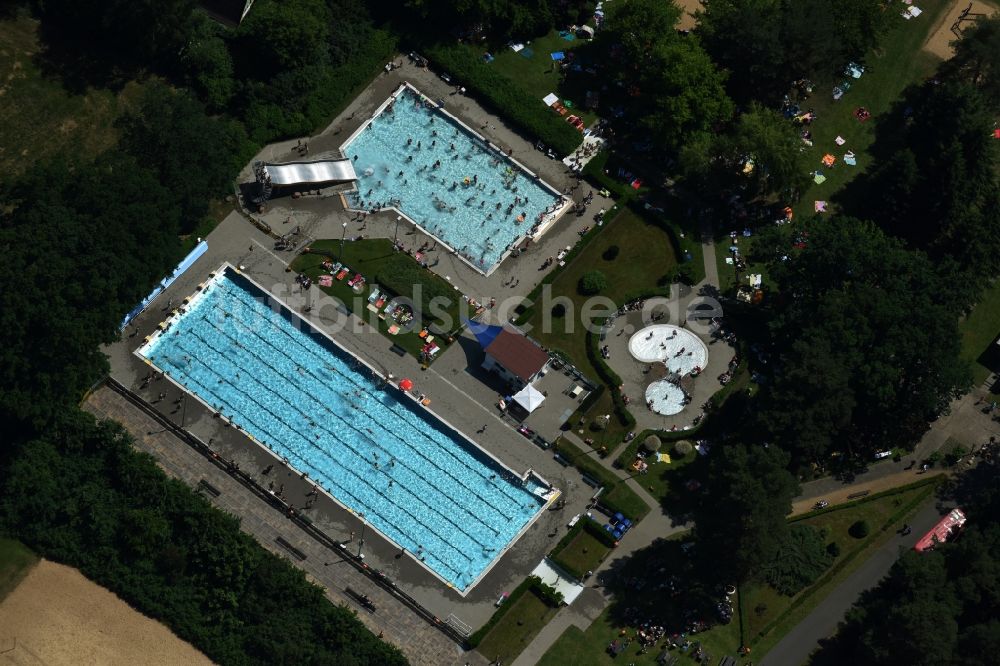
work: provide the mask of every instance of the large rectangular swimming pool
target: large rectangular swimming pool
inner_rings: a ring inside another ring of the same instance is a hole
[[[150,338],[137,352],[277,455],[288,459],[293,467],[307,474],[344,506],[360,514],[384,536],[405,549],[439,577],[462,592],[467,591],[539,513],[551,491],[531,474],[525,481],[323,335],[231,267],[218,271],[161,333]]]
[[[564,201],[556,191],[464,126],[410,86],[403,86],[383,109],[341,147],[344,154],[354,160],[358,191],[350,197],[353,208],[394,207],[453,249],[480,271],[489,272],[518,241],[545,227],[562,209]]]

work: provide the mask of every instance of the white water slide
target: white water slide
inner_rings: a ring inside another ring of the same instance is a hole
[[[268,177],[271,186],[280,187],[323,183],[352,181],[357,179],[351,159],[344,158],[333,160],[324,160],[308,162],[296,162],[280,164],[264,164],[264,170]]]

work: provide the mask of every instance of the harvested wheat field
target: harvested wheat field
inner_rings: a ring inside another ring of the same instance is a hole
[[[951,58],[954,53],[950,43],[957,39],[961,31],[969,28],[973,25],[972,20],[977,13],[988,16],[997,11],[998,5],[992,2],[985,2],[981,0],[954,0],[951,7],[944,14],[932,31],[922,49],[946,60]],[[959,17],[971,5],[971,13],[968,20],[956,25]]]
[[[137,612],[114,594],[87,579],[75,569],[42,559],[0,604],[0,666],[14,665],[23,666],[74,664],[143,665],[210,664],[208,659],[161,624]]]

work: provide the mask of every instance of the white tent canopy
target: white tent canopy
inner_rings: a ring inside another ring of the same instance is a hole
[[[551,106],[559,101],[559,97],[554,93],[550,93],[545,98],[544,96],[543,101],[547,106]]]
[[[546,397],[530,384],[525,387],[512,397],[514,401],[530,413],[540,406]]]

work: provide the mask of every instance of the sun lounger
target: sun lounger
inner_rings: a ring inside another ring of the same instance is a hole
[[[348,281],[348,285],[352,287],[359,282],[364,280],[362,274],[356,273],[352,279]]]
[[[331,275],[322,275],[318,277],[318,282],[321,287],[328,287],[332,286],[333,278]]]
[[[335,277],[337,281],[341,281],[350,273],[350,269],[345,266],[344,265],[337,273]]]
[[[375,303],[381,295],[380,288],[376,283],[371,286],[372,290],[368,298],[368,303]]]

